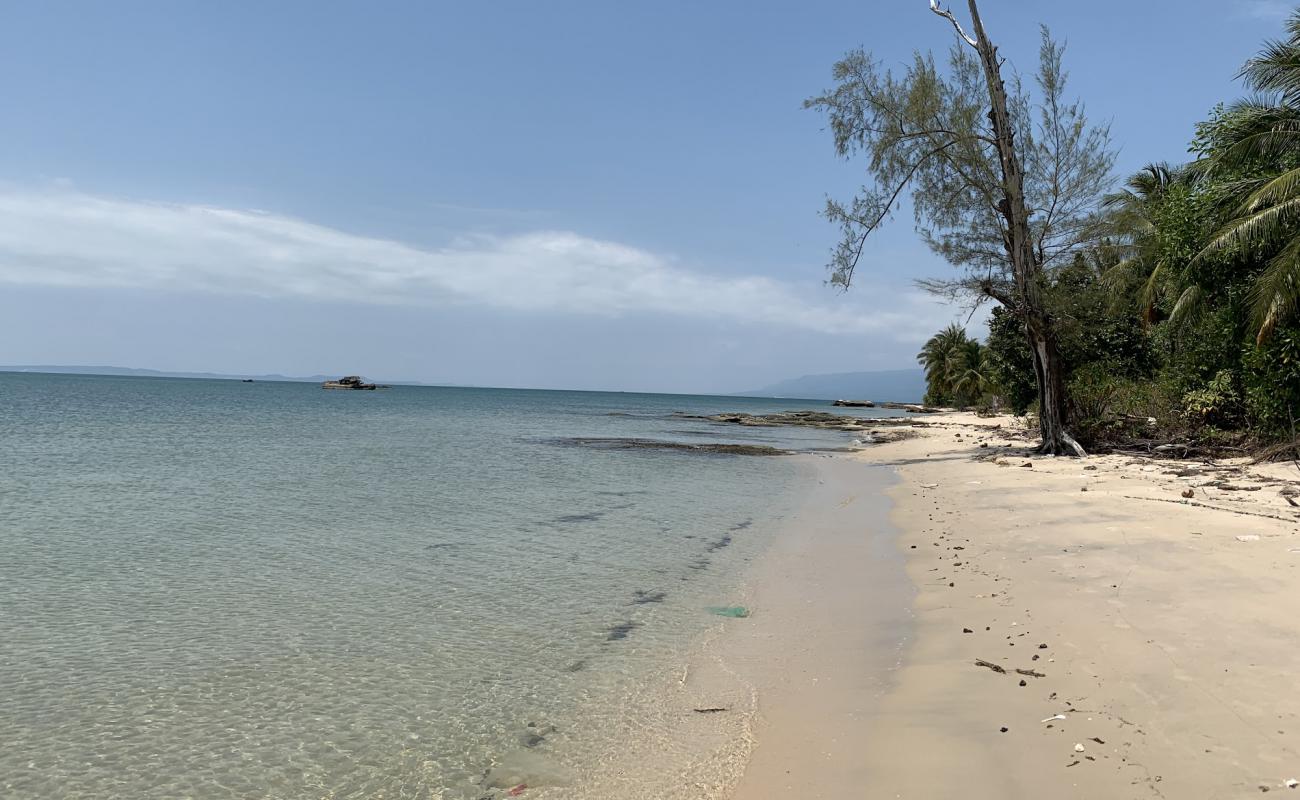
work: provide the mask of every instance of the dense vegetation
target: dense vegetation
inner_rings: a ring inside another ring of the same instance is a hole
[[[1099,206],[1099,222],[1087,244],[1045,272],[1043,299],[1053,323],[1065,372],[1071,430],[1092,449],[1120,442],[1177,442],[1192,449],[1267,448],[1295,453],[1300,412],[1300,14],[1288,21],[1285,38],[1270,43],[1240,71],[1250,97],[1216,108],[1194,132],[1186,165],[1152,164],[1129,178]],[[1036,379],[1022,319],[1000,307],[993,312],[984,345],[952,326],[931,339],[917,358],[926,368],[931,403],[970,406],[1006,406],[1020,412],[1036,412]]]

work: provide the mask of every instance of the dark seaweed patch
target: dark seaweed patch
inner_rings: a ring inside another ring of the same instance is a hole
[[[707,549],[708,552],[715,552],[730,545],[732,542],[732,537],[729,533],[724,535],[709,545]]]
[[[732,526],[729,530],[736,531],[747,529],[753,525],[753,519],[746,519]]]
[[[641,626],[641,624],[633,621],[626,621],[617,624],[608,629],[606,641],[616,641],[626,639],[632,631]]]
[[[731,443],[702,443],[698,444],[638,438],[609,438],[578,437],[548,440],[553,444],[582,447],[605,450],[665,450],[714,455],[735,455],[770,456],[791,455],[790,451],[780,449],[765,445],[758,445]]]
[[[571,523],[592,522],[597,521],[609,512],[603,511],[593,511],[591,512],[561,516],[552,521],[559,523]]]
[[[666,597],[666,593],[661,591],[650,592],[643,590],[636,590],[632,603],[636,605],[650,604],[663,602]]]

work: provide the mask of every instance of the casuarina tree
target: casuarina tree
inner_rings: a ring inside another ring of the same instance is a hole
[[[1089,125],[1082,104],[1066,100],[1063,48],[1043,29],[1034,93],[1013,75],[1009,86],[1002,73],[1004,60],[988,35],[975,0],[969,0],[970,32],[952,11],[930,0],[931,10],[950,22],[958,38],[942,71],[931,53],[916,52],[903,73],[896,75],[865,51],[853,51],[834,66],[835,88],[805,102],[827,116],[839,155],[865,158],[867,183],[850,202],[828,200],[825,215],[841,227],[842,236],[830,263],[832,284],[849,288],[870,236],[909,198],[920,233],[932,249],[961,270],[957,279],[923,281],[926,288],[977,303],[991,300],[1008,308],[1023,328],[1037,380],[1043,452],[1083,454],[1083,448],[1070,436],[1064,366],[1057,342],[1056,324],[1043,297],[1052,272],[1102,235],[1099,202],[1109,188],[1114,157],[1107,127]]]

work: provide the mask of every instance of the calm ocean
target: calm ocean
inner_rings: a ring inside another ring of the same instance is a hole
[[[567,437],[619,437],[756,443],[803,449],[843,446],[847,433],[729,427],[674,417],[672,412],[772,411],[829,404],[713,397],[409,387],[373,392],[328,392],[313,384],[0,374],[0,795],[6,798],[492,798],[504,796],[508,760],[539,784],[581,781],[589,765],[618,758],[619,716],[636,713],[638,688],[720,620],[703,607],[727,604],[742,566],[762,551],[811,478],[806,460],[561,446]]]

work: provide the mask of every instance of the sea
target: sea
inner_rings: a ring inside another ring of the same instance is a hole
[[[57,798],[399,798],[485,800],[528,793],[551,797],[607,796],[601,782],[630,754],[629,735],[671,743],[652,691],[727,619],[744,568],[770,545],[814,477],[809,461],[848,444],[852,434],[803,428],[755,428],[713,423],[691,415],[831,408],[828,402],[669,395],[398,386],[376,391],[328,391],[307,383],[0,373],[0,796],[13,800]],[[806,455],[765,457],[620,446],[626,440],[767,445]],[[690,773],[691,747],[668,746],[658,775]]]

